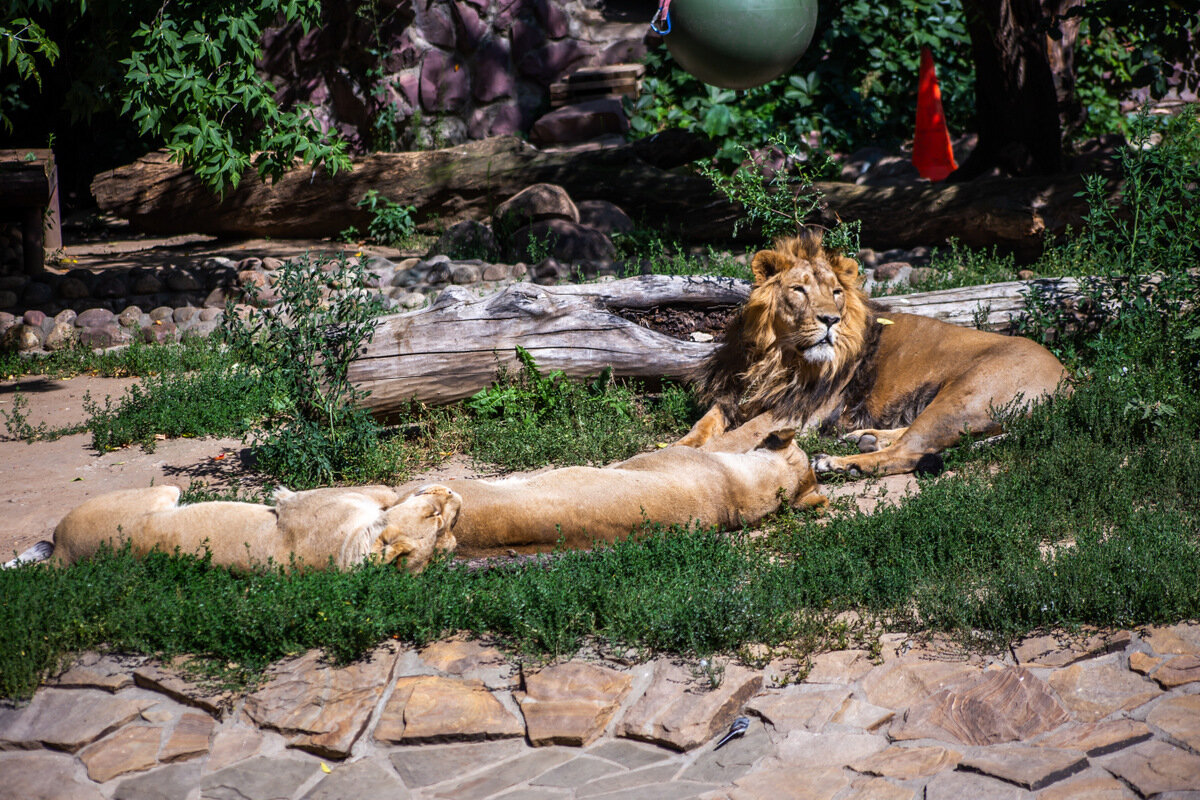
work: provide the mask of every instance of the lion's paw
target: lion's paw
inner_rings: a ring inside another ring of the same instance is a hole
[[[815,472],[820,473],[832,472],[834,469],[832,465],[832,456],[824,453],[817,453],[812,458],[812,467]]]

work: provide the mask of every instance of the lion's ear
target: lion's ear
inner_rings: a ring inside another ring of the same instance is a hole
[[[774,275],[784,271],[787,267],[787,261],[781,254],[773,250],[764,250],[756,253],[751,263],[751,268],[755,284],[760,285]]]
[[[794,440],[795,432],[795,428],[786,428],[772,432],[760,443],[759,447],[772,450],[780,450],[785,448]]]

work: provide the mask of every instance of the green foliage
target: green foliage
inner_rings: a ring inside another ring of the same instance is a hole
[[[475,415],[469,434],[474,456],[510,469],[530,468],[550,463],[562,465],[594,463],[601,464],[630,457],[656,440],[675,438],[689,424],[692,409],[684,391],[672,386],[665,388],[656,408],[643,402],[632,388],[613,381],[609,370],[590,382],[571,381],[558,370],[543,376],[530,353],[519,347],[516,351],[523,369],[515,377],[502,370],[495,385],[474,395],[465,405]]]
[[[147,376],[167,372],[186,372],[219,367],[232,362],[233,356],[219,338],[185,336],[180,344],[145,343],[135,340],[126,347],[99,351],[79,345],[45,354],[28,355],[7,351],[0,353],[0,377],[12,378],[22,375],[46,375],[53,378],[62,378],[85,374],[107,377]]]
[[[973,111],[974,69],[961,5],[958,0],[905,0],[883,3],[860,0],[821,0],[813,44],[789,74],[762,86],[739,92],[707,86],[680,69],[665,50],[652,51],[646,58],[647,71],[642,94],[633,106],[630,126],[638,137],[676,127],[705,133],[719,143],[718,160],[737,164],[743,147],[753,150],[765,146],[770,138],[781,134],[795,141],[806,141],[812,131],[819,132],[823,149],[847,151],[880,140],[901,140],[911,136],[921,46],[928,45],[934,52],[948,122],[952,129],[964,129]]]
[[[691,254],[679,243],[669,243],[654,231],[637,230],[627,234],[614,234],[612,238],[617,251],[617,259],[625,263],[625,278],[645,273],[647,261],[649,266],[649,274],[666,275],[711,275],[749,280],[752,276],[748,265],[737,259],[728,251],[719,251],[710,246],[705,254]]]
[[[373,189],[367,191],[357,204],[358,208],[366,208],[373,215],[368,227],[368,238],[373,242],[395,247],[405,247],[410,244],[416,231],[416,223],[413,216],[416,210],[415,206],[401,204],[391,200]]]
[[[252,165],[264,177],[276,177],[292,166],[294,159],[335,172],[350,165],[344,142],[331,140],[304,109],[282,110],[274,100],[275,88],[255,71],[262,54],[260,39],[263,28],[280,20],[300,22],[306,26],[318,20],[320,0],[265,0],[240,6],[206,0],[186,0],[166,5],[138,0],[131,3],[13,0],[0,18],[0,47],[6,63],[15,61],[21,86],[17,95],[41,89],[41,75],[32,56],[39,53],[50,65],[66,40],[55,45],[45,29],[57,30],[56,36],[70,37],[71,84],[67,98],[73,113],[84,119],[111,109],[131,121],[148,141],[165,144],[175,160],[192,168],[207,185],[218,193],[235,186]]]

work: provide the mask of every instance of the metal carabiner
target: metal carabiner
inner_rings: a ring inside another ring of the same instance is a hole
[[[671,32],[671,23],[669,9],[671,0],[661,0],[660,4],[655,15],[652,19],[650,25],[651,30],[660,35],[665,35]],[[665,29],[660,28],[660,21],[665,24]]]

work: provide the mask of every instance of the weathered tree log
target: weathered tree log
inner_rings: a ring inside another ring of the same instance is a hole
[[[351,366],[350,379],[356,385],[371,392],[364,405],[382,417],[401,412],[411,399],[437,404],[464,399],[491,384],[500,366],[517,369],[516,345],[528,350],[542,370],[560,370],[572,377],[591,377],[610,366],[617,377],[686,379],[713,349],[713,344],[679,340],[640,326],[613,312],[662,306],[731,307],[742,303],[749,294],[749,283],[729,278],[672,276],[647,276],[597,284],[544,287],[520,282],[483,299],[460,287],[449,287],[429,308],[383,318],[364,354]],[[1058,281],[1013,282],[879,299],[888,309],[926,315],[957,324],[972,325],[986,317],[988,327],[1004,328],[1024,309],[1023,294],[1030,284],[1041,284],[1042,291],[1066,297],[1075,294],[1076,284],[1071,278]]]
[[[213,195],[191,173],[170,162],[165,153],[152,153],[129,165],[97,175],[91,186],[100,208],[130,221],[135,228],[158,233],[198,233],[284,237],[333,237],[351,225],[365,231],[371,214],[356,205],[369,189],[416,208],[421,222],[487,218],[494,206],[534,182],[561,184],[575,200],[601,199],[616,203],[632,216],[685,241],[726,241],[732,239],[734,223],[743,216],[742,208],[717,193],[707,179],[690,172],[664,171],[642,161],[633,145],[573,153],[545,153],[513,137],[500,137],[435,151],[374,154],[356,161],[352,170],[331,175],[321,169],[298,169],[267,185],[251,173],[222,199]],[[817,183],[827,202],[823,221],[862,220],[862,244],[877,247],[939,244],[954,236],[971,247],[996,245],[1026,257],[1040,251],[1045,231],[1057,233],[1080,221],[1084,204],[1075,196],[1083,186],[1077,175],[1036,178],[992,178],[954,185],[915,182],[905,186],[876,187],[842,183]],[[748,241],[762,239],[758,232],[749,227],[741,232]]]

